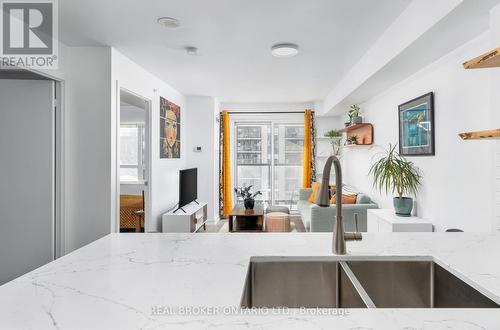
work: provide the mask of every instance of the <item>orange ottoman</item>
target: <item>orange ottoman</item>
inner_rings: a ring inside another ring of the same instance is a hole
[[[269,232],[289,232],[290,230],[290,219],[289,214],[281,212],[272,212],[267,214],[266,219],[266,231]]]

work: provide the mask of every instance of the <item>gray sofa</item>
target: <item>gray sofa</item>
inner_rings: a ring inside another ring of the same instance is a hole
[[[302,218],[306,230],[312,232],[333,232],[333,227],[334,217],[336,214],[336,206],[333,204],[328,207],[321,207],[308,201],[309,196],[312,192],[312,188],[301,188],[299,192],[299,199],[297,206]],[[367,209],[378,208],[376,204],[372,202],[370,198],[363,194],[358,194],[356,204],[342,204],[342,212],[344,227],[345,231],[355,231],[354,213],[357,213],[359,221],[358,226],[361,232],[367,232]]]

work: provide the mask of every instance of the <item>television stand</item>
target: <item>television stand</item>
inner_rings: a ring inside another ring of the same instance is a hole
[[[206,228],[205,223],[207,220],[207,203],[192,202],[184,206],[173,211],[168,212],[162,215],[162,232],[181,233],[197,232],[202,227]],[[185,213],[174,213],[180,209]]]
[[[175,209],[172,213],[176,213],[178,210],[182,210],[185,214],[187,212],[181,207],[179,207]]]

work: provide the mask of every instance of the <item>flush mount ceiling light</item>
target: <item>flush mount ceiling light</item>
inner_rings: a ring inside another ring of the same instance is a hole
[[[193,46],[187,46],[183,48],[185,49],[187,54],[190,55],[197,55],[198,53],[198,48]]]
[[[157,22],[161,25],[167,28],[175,28],[179,27],[180,23],[179,20],[176,19],[171,17],[161,17],[157,19]]]
[[[290,43],[279,43],[281,44],[276,44],[271,47],[271,53],[273,56],[282,58],[287,57],[292,57],[297,55],[299,51],[298,46],[298,45]]]

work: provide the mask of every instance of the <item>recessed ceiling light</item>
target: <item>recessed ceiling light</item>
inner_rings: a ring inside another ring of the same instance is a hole
[[[271,50],[271,54],[276,57],[292,57],[297,55],[299,51],[298,46],[298,45],[290,43],[283,43],[279,44],[276,44],[272,46]]]
[[[179,27],[180,23],[179,20],[176,19],[171,17],[161,17],[157,19],[157,22],[161,25],[168,28],[175,28]]]
[[[198,48],[193,46],[187,46],[183,48],[186,50],[186,51],[188,55],[197,55],[198,53]]]

